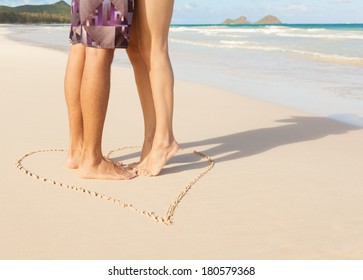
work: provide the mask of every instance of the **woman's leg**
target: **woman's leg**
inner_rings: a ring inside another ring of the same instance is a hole
[[[80,93],[85,57],[85,47],[81,44],[79,44],[70,46],[70,52],[68,60],[65,78],[65,94],[68,110],[70,133],[70,141],[67,162],[67,167],[73,169],[78,168],[81,155],[83,136],[83,122],[80,98]]]
[[[142,108],[144,120],[144,141],[140,159],[139,163],[131,166],[131,167],[135,167],[138,165],[143,165],[147,156],[150,152],[152,148],[153,141],[155,134],[156,124],[156,120],[154,104],[149,76],[149,72],[142,55],[139,46],[139,42],[138,19],[137,10],[135,9],[133,20],[133,24],[130,38],[129,42],[129,46],[127,49],[127,53],[133,67],[135,78],[136,83],[140,101]]]
[[[136,7],[138,19],[139,43],[140,49],[149,72],[151,86],[154,103],[156,118],[156,126],[152,149],[149,154],[144,165],[138,170],[141,175],[152,176],[158,175],[166,162],[178,152],[179,146],[175,140],[173,132],[173,128],[174,76],[168,52],[168,36],[169,28],[173,11],[174,0],[158,0],[156,5],[155,1],[145,0],[138,0]]]
[[[102,154],[102,136],[105,118],[108,104],[110,88],[110,77],[111,65],[113,58],[114,50],[90,48],[86,48],[86,57],[82,81],[80,99],[83,118],[83,131],[84,129],[81,160],[78,171],[82,178],[93,179],[130,179],[134,176],[123,168],[123,167],[105,159]]]

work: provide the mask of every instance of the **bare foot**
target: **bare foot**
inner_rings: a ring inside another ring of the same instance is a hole
[[[130,164],[127,164],[126,166],[128,170],[136,170],[145,164],[144,163],[143,161],[137,161],[139,162],[134,162]]]
[[[144,141],[143,147],[142,148],[140,160],[137,162],[132,163],[127,165],[128,169],[142,169],[143,167],[146,163],[147,156],[148,156],[152,148],[152,145],[153,141]]]
[[[82,163],[79,167],[78,171],[81,178],[88,179],[113,180],[130,180],[136,176],[135,172],[130,171],[123,167],[120,163],[116,163],[106,159],[102,159],[102,160],[99,164],[93,165],[85,163]]]
[[[66,166],[70,169],[78,169],[80,163],[81,157],[81,149],[78,149],[74,150],[69,150],[68,153],[66,164]]]
[[[178,144],[175,140],[169,146],[165,147],[153,147],[153,148],[150,153],[146,160],[145,164],[143,166],[139,166],[137,169],[139,175],[148,176],[157,176],[165,165],[179,150],[180,149]]]

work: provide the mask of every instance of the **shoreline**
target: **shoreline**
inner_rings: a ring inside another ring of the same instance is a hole
[[[299,82],[295,85],[293,80],[277,83],[276,81],[282,78],[278,75],[275,77],[265,75],[264,70],[260,70],[261,78],[264,81],[262,85],[254,76],[255,69],[240,70],[242,76],[238,78],[221,73],[215,74],[208,69],[199,68],[190,74],[188,60],[184,62],[183,55],[187,54],[180,53],[179,47],[173,45],[171,56],[175,74],[177,79],[213,87],[239,95],[245,96],[278,105],[285,106],[313,114],[337,120],[342,122],[360,127],[363,127],[363,117],[361,110],[363,104],[360,97],[354,95],[359,95],[359,82],[353,85],[345,84],[347,81],[340,82],[335,85],[331,83],[325,83],[318,88],[311,79],[314,77],[306,78],[305,82]],[[48,42],[35,41],[31,42],[31,37],[27,38],[17,38],[7,34],[8,38],[31,46],[35,46],[58,51],[68,54],[68,46],[60,46],[58,42],[52,45]],[[116,51],[113,66],[131,69],[131,66],[124,51]],[[200,61],[201,66],[206,63],[205,58]],[[58,33],[56,41],[62,39]],[[65,27],[65,25],[52,25],[55,26]],[[342,76],[349,76],[347,72]],[[195,68],[194,61],[191,67]],[[35,28],[40,25],[34,25]],[[43,25],[46,27],[51,25]]]
[[[68,141],[67,111],[63,95],[63,80],[67,56],[63,53],[22,44],[6,39],[1,34],[0,73],[3,79],[0,92],[6,104],[1,111],[1,127],[3,134],[0,184],[2,188],[0,219],[0,259],[16,260],[47,259],[89,260],[114,259],[195,259],[217,260],[222,259],[315,259],[363,259],[363,225],[362,152],[363,129],[283,106],[239,95],[213,87],[177,80],[175,86],[175,130],[182,149],[200,151],[210,156],[216,163],[214,168],[192,187],[176,208],[173,225],[165,226],[143,216],[100,199],[96,199],[33,179],[21,173],[13,163],[25,154],[40,149],[66,149]],[[157,178],[137,178],[129,182],[90,181],[79,179],[77,174],[64,168],[65,153],[46,153],[34,155],[23,162],[26,168],[44,177],[97,191],[131,204],[140,209],[162,215],[166,213],[170,203],[187,183],[205,169],[206,163],[186,151],[176,155]],[[104,133],[103,152],[126,146],[140,146],[143,138],[143,122],[132,71],[126,68],[113,67],[111,95]],[[139,156],[139,149],[116,152],[112,157],[127,162]]]

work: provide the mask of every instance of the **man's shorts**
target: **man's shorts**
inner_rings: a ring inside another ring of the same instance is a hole
[[[86,46],[90,47],[110,49],[119,48],[127,48],[130,35],[134,5],[134,0],[72,0],[72,7],[71,11],[72,17],[71,23],[70,40],[71,44],[76,44],[80,43]]]

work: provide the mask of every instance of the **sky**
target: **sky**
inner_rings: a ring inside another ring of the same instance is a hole
[[[220,23],[227,18],[237,18],[241,16],[246,16],[250,21],[254,22],[267,15],[272,15],[276,16],[284,23],[363,23],[363,0],[265,0],[197,0],[193,1],[189,0],[175,0],[175,7],[173,19],[173,23],[177,24],[198,23],[212,23],[210,24]],[[0,5],[16,6],[26,4],[45,4],[57,2],[59,0],[0,0]],[[158,1],[156,0],[147,0],[150,1]],[[69,4],[70,0],[66,0]]]

